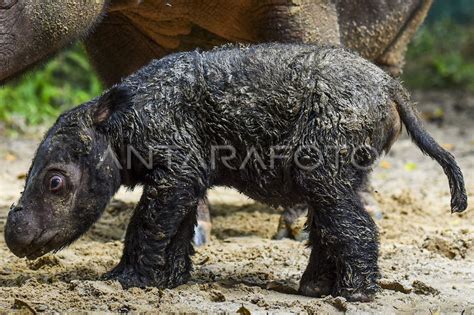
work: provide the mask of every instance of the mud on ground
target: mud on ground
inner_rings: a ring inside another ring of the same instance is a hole
[[[192,282],[172,290],[152,288],[123,290],[117,282],[98,280],[100,275],[116,264],[121,254],[123,232],[140,192],[120,192],[108,208],[103,217],[88,234],[66,250],[32,261],[17,258],[9,252],[2,237],[0,241],[0,309],[8,311],[15,309],[38,312],[69,311],[124,311],[237,312],[301,312],[316,313],[359,312],[433,314],[439,311],[448,314],[474,314],[474,208],[462,214],[449,214],[449,191],[447,181],[440,167],[422,154],[406,137],[402,137],[389,154],[381,160],[373,176],[373,182],[383,215],[377,221],[381,236],[382,290],[373,303],[349,303],[341,298],[307,298],[296,294],[299,279],[305,267],[309,253],[304,243],[290,240],[276,241],[270,240],[277,227],[279,211],[254,202],[231,190],[220,188],[210,192],[214,229],[211,244],[197,249],[194,259],[195,269]],[[421,101],[419,107],[430,121],[428,128],[438,141],[454,153],[464,172],[472,205],[474,196],[474,97],[454,95],[450,93],[423,93],[414,96]],[[2,229],[9,206],[19,197],[27,169],[39,139],[31,137],[13,139],[3,137],[0,146],[0,216]]]

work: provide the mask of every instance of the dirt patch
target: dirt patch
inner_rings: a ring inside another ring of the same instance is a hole
[[[458,231],[452,231],[450,230],[441,232],[431,236],[427,236],[423,242],[422,247],[432,252],[437,253],[450,259],[462,259],[469,255],[473,256],[474,252],[474,233],[468,229],[462,229]]]
[[[83,237],[70,247],[56,254],[49,255],[32,262],[14,257],[0,239],[0,309],[8,311],[15,309],[27,312],[83,311],[120,312],[238,312],[245,315],[249,312],[320,313],[433,313],[474,314],[474,215],[473,206],[464,214],[451,214],[449,210],[449,191],[447,180],[439,166],[421,153],[406,137],[402,137],[389,154],[382,159],[372,178],[382,215],[376,221],[380,230],[381,241],[380,264],[382,272],[381,291],[373,303],[350,303],[341,298],[309,298],[297,295],[298,282],[308,260],[309,250],[304,243],[291,240],[276,241],[271,239],[276,230],[280,211],[254,202],[232,190],[219,188],[210,193],[214,228],[211,243],[198,249],[193,259],[195,263],[192,281],[173,290],[152,288],[123,290],[118,282],[100,280],[100,276],[115,265],[120,258],[124,232],[140,193],[121,191],[107,209],[100,221]],[[9,207],[18,197],[23,185],[24,177],[39,139],[3,139],[0,145],[0,224],[2,228]],[[474,195],[474,126],[466,113],[453,110],[445,113],[441,123],[437,119],[427,126],[433,136],[454,153],[466,176],[467,189],[473,201]],[[444,103],[455,104],[453,94],[428,94],[426,101],[418,94],[421,112],[431,113]]]

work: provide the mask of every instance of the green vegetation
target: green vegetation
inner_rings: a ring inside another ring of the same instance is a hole
[[[450,18],[460,24],[468,24],[473,22],[474,18],[474,1],[470,0],[435,0],[426,21],[427,24],[437,23],[438,21]]]
[[[462,25],[455,23],[450,19],[446,19],[429,25],[422,28],[415,37],[410,46],[407,55],[407,64],[405,68],[403,79],[408,87],[419,89],[453,89],[464,90],[474,92],[474,25]]]
[[[88,61],[82,47],[78,45],[60,54],[38,70],[22,77],[17,81],[0,88],[0,120],[11,126],[16,127],[20,124],[34,125],[42,123],[56,117],[64,110],[89,100],[101,92],[101,84]]]

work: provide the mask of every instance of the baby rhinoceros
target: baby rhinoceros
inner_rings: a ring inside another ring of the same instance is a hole
[[[462,174],[453,157],[438,145],[422,126],[400,83],[369,62],[343,49],[308,45],[267,44],[247,47],[225,47],[208,52],[179,53],[153,62],[97,98],[60,116],[39,147],[28,175],[25,189],[17,205],[11,209],[5,231],[7,245],[18,256],[33,259],[53,250],[61,249],[77,239],[98,219],[111,198],[121,185],[131,187],[142,185],[144,190],[127,230],[123,255],[119,263],[105,278],[118,279],[125,287],[140,286],[175,287],[188,281],[192,267],[190,256],[193,252],[192,242],[198,202],[210,187],[220,185],[233,187],[255,199],[276,206],[291,206],[302,202],[309,205],[308,227],[312,249],[309,262],[300,284],[300,294],[317,297],[325,295],[343,296],[352,301],[371,301],[378,288],[378,234],[375,224],[363,207],[358,193],[375,159],[392,146],[404,124],[416,145],[441,165],[448,178],[452,196],[451,210],[458,213],[466,209],[467,201]]]

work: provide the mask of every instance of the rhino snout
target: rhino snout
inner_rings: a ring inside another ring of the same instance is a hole
[[[12,207],[8,215],[7,222],[5,228],[5,240],[8,247],[16,256],[21,257],[25,257],[27,254],[33,241],[37,235],[38,229],[34,227],[34,222],[29,220],[29,216],[24,210],[22,206],[12,206]]]

